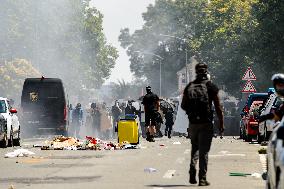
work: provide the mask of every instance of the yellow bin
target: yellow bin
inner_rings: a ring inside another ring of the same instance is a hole
[[[118,143],[122,143],[126,141],[130,143],[131,144],[139,144],[139,134],[138,123],[134,120],[120,120],[118,123],[117,131],[118,133]]]

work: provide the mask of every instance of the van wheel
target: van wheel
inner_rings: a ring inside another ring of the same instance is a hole
[[[8,142],[7,133],[5,133],[3,138],[4,139],[0,141],[0,148],[7,148],[8,144]]]
[[[13,145],[16,146],[20,146],[20,126],[19,128],[18,135],[16,139],[13,139]]]

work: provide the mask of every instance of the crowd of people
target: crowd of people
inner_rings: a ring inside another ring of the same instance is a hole
[[[73,136],[78,138],[82,137],[82,128],[85,132],[85,133],[91,136],[101,138],[115,138],[117,125],[120,119],[124,119],[128,115],[135,115],[140,126],[140,131],[143,137],[150,141],[154,141],[154,137],[161,137],[165,134],[167,136],[171,138],[173,124],[175,119],[176,109],[174,106],[160,107],[160,101],[159,97],[154,95],[148,85],[147,92],[142,101],[136,101],[132,100],[124,101],[115,100],[114,105],[107,107],[106,103],[91,103],[89,107],[83,108],[80,102],[75,105],[74,109],[71,103],[69,106],[69,120],[69,127],[68,132],[70,136]],[[163,133],[161,130],[163,122],[165,126],[165,132]],[[151,127],[151,123],[154,126],[156,127]],[[153,94],[155,97],[153,99]]]

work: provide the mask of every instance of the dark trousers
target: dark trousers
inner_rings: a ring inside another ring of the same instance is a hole
[[[199,180],[206,180],[207,167],[208,163],[208,154],[210,150],[211,145],[213,136],[213,124],[211,123],[207,123],[203,124],[190,124],[190,132],[192,148],[191,153],[191,158],[189,174],[193,176],[197,175],[196,174],[196,165],[199,158]]]

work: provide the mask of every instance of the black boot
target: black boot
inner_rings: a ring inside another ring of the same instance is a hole
[[[146,140],[149,141],[150,141],[151,138],[150,133],[151,132],[146,132]]]
[[[150,135],[150,139],[147,141],[151,142],[155,142],[154,137],[153,135]]]
[[[168,133],[168,137],[170,140],[171,136],[171,131],[169,131]]]
[[[169,135],[168,134],[166,128],[165,131],[165,136]]]
[[[192,168],[192,166],[189,172],[189,183],[192,184],[197,184],[196,176],[196,172],[195,168]]]
[[[203,179],[199,180],[199,186],[209,186],[211,184],[206,180]]]

